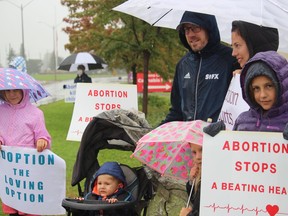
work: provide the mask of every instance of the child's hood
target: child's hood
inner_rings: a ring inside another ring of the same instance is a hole
[[[20,103],[16,105],[13,106],[21,107],[25,106],[28,103],[30,103],[30,99],[29,92],[31,90],[25,89],[21,89],[23,93],[23,97]],[[3,91],[1,91],[0,98],[0,102],[1,100],[4,104],[11,105],[11,104],[4,99]]]
[[[250,96],[248,92],[249,87],[247,86],[255,75],[261,75],[262,71],[258,70],[254,70],[256,74],[249,73],[250,69],[254,64],[251,63],[260,62],[265,63],[265,65],[273,70],[274,74],[262,74],[263,75],[267,75],[274,80],[278,80],[276,86],[278,94],[277,96],[279,100],[276,107],[283,106],[288,107],[288,100],[285,96],[288,92],[288,82],[286,78],[287,77],[288,65],[287,60],[276,52],[274,51],[268,51],[266,52],[262,52],[258,53],[247,62],[243,69],[241,73],[240,79],[243,99],[253,108],[256,109],[260,106],[252,101]]]

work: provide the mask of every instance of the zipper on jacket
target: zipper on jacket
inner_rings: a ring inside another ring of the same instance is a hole
[[[200,58],[199,66],[197,74],[196,84],[195,89],[195,106],[194,115],[194,119],[192,120],[196,120],[196,116],[198,104],[198,95],[197,97],[198,93],[198,89],[199,77],[201,69],[202,63],[202,55]]]
[[[259,127],[260,125],[260,119],[258,118],[257,120],[256,127]]]
[[[261,122],[263,118],[263,113],[262,112],[258,115],[256,125],[256,129],[257,127],[259,131],[259,129],[261,124]]]

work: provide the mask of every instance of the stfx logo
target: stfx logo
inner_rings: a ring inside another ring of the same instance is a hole
[[[219,79],[219,76],[218,78],[219,74],[206,74],[205,78],[206,80]]]

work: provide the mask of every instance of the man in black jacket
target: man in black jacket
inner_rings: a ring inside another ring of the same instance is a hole
[[[204,14],[186,11],[183,16],[177,28],[181,42],[188,50],[187,54],[177,63],[171,94],[171,107],[168,114],[161,124],[172,121],[181,121],[202,120],[207,121],[208,118],[211,118],[213,122],[217,121],[228,88],[232,77],[232,72],[239,66],[236,60],[232,55],[232,49],[222,44],[220,40],[219,30],[217,24],[215,16]]]

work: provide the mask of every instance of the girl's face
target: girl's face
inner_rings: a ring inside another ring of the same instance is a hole
[[[232,52],[232,56],[234,56],[237,60],[241,67],[242,68],[243,68],[245,64],[249,59],[249,51],[246,43],[242,37],[240,36],[238,32],[232,32],[232,36],[231,34],[232,40],[232,47],[233,51]]]
[[[118,180],[112,176],[110,175],[104,174],[97,177],[97,185],[98,191],[100,195],[106,197],[113,194],[117,189],[119,184]]]
[[[253,94],[255,100],[264,110],[268,110],[275,104],[277,99],[276,90],[275,86],[271,80],[271,79],[266,76],[258,76],[254,78],[251,83],[252,91],[252,96]]]
[[[15,89],[17,90],[5,90],[4,92],[5,100],[9,103],[13,105],[16,105],[20,103],[23,97],[23,91],[19,89]]]
[[[197,164],[201,165],[202,161],[202,146],[201,146],[191,143],[190,146],[192,152],[193,162]]]

